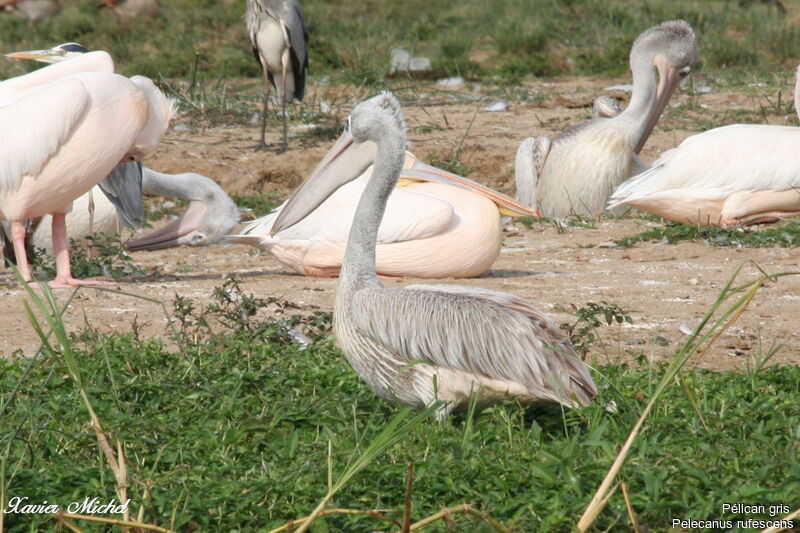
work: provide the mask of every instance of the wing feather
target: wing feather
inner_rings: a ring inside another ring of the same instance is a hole
[[[0,126],[5,131],[13,130],[13,134],[4,135],[0,141],[0,194],[16,189],[25,175],[36,176],[52,156],[69,137],[81,122],[90,104],[90,96],[80,79],[67,78],[28,92],[12,103],[0,108]]]
[[[584,363],[577,359],[573,348],[568,339],[550,319],[526,302],[510,294],[478,288],[446,285],[415,285],[401,289],[370,288],[361,290],[353,295],[350,317],[361,334],[369,337],[394,353],[406,358],[407,362],[424,361],[436,366],[456,369],[489,378],[516,381],[532,391],[550,391],[553,400],[571,404],[566,398],[574,393],[580,402],[586,404],[596,393],[596,387]]]
[[[417,191],[395,188],[390,197],[378,234],[378,243],[392,243],[427,238],[445,231],[452,223],[455,216],[452,204],[444,199]],[[356,207],[370,175],[369,171],[355,180],[343,185],[302,221],[278,233],[277,237],[281,239],[325,239],[335,241],[347,241]],[[242,234],[251,238],[237,240],[237,236],[232,236],[231,241],[246,244],[253,244],[252,236],[259,235],[268,240],[274,220],[282,206],[273,212],[250,223],[243,229]]]
[[[655,193],[676,189],[717,189],[728,194],[740,191],[774,190],[779,191],[800,187],[800,153],[797,149],[800,144],[800,127],[737,124],[713,129],[686,139],[677,147],[664,153],[650,169],[626,181],[615,190],[611,198],[611,206],[621,205]]]
[[[518,202],[536,209],[536,193],[539,179],[551,145],[549,137],[545,135],[541,135],[534,138],[527,138],[523,141],[518,149],[515,160],[515,172],[516,198]]]

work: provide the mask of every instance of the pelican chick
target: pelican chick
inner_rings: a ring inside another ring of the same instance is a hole
[[[694,32],[685,21],[670,21],[646,30],[634,42],[629,56],[633,79],[633,90],[629,107],[612,118],[606,118],[615,111],[601,101],[595,108],[596,118],[568,128],[552,140],[546,135],[525,139],[517,152],[515,166],[517,198],[523,204],[539,208],[544,216],[565,217],[573,213],[594,216],[601,214],[614,187],[632,175],[637,164],[634,156],[640,152],[679,81],[689,73],[697,57],[697,47]],[[654,67],[659,71],[658,86],[655,79]]]
[[[380,224],[392,192],[400,176],[405,160],[406,128],[400,105],[390,93],[383,93],[358,105],[351,114],[345,135],[339,140],[341,149],[368,142],[377,146],[372,177],[366,184],[354,215],[337,290],[334,311],[334,332],[349,363],[377,394],[390,401],[418,409],[441,400],[440,417],[466,406],[474,392],[481,406],[512,396],[527,404],[558,403],[571,407],[587,405],[598,392],[586,365],[578,359],[568,338],[553,321],[525,301],[511,294],[479,288],[453,285],[414,285],[396,289],[383,287],[376,274],[376,245]],[[336,153],[321,164],[289,199],[272,227],[275,234],[302,220],[338,188],[358,176],[359,172],[333,173],[325,171],[336,163]]]

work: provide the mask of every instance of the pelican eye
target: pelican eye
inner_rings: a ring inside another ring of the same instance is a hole
[[[348,117],[348,118],[344,127],[344,132],[346,133],[351,131],[351,117]]]
[[[687,67],[679,71],[679,77],[683,78],[687,76],[690,73],[691,69],[690,67]]]

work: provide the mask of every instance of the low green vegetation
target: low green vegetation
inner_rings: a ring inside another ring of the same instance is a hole
[[[253,217],[260,217],[269,213],[281,204],[283,199],[281,194],[274,192],[244,196],[233,196],[232,199],[240,208],[251,209]]]
[[[745,2],[681,0],[635,4],[622,0],[549,0],[533,3],[523,0],[478,1],[410,0],[404,2],[303,0],[303,6],[310,36],[309,51],[312,80],[332,76],[341,84],[381,86],[385,83],[391,49],[400,47],[433,60],[434,67],[443,73],[473,78],[499,76],[509,82],[529,77],[574,74],[624,75],[628,69],[626,60],[632,41],[647,27],[674,18],[688,19],[699,35],[704,69],[767,70],[795,61],[800,44],[800,32],[782,12],[764,2]],[[259,67],[252,57],[243,19],[244,1],[172,0],[161,3],[161,15],[153,20],[140,20],[125,26],[107,9],[98,10],[96,0],[65,0],[63,12],[31,27],[25,21],[10,14],[0,15],[0,46],[3,51],[38,48],[74,39],[93,49],[106,49],[117,59],[122,73],[157,77],[190,79],[194,70],[200,79],[219,80],[234,77],[260,78]],[[6,70],[9,75],[28,67],[15,66]]]
[[[314,522],[311,532],[399,530],[408,497],[413,521],[462,504],[473,504],[479,517],[454,513],[430,530],[505,531],[566,531],[575,525],[663,374],[663,367],[604,366],[595,370],[601,393],[593,405],[579,410],[523,409],[513,402],[438,422],[430,415],[415,419],[378,399],[354,373],[328,338],[330,314],[303,314],[290,303],[244,293],[234,279],[215,289],[213,302],[201,309],[188,299],[174,300],[174,343],[141,338],[137,332],[108,335],[86,330],[46,350],[43,357],[0,360],[0,486],[4,500],[20,496],[65,506],[91,495],[107,501],[118,496],[114,485],[125,478],[134,518],[142,508],[142,521],[178,531],[270,531],[293,519],[308,516],[333,486],[327,514]],[[668,388],[636,441],[621,474],[640,525],[652,531],[669,531],[672,518],[713,519],[778,518],[766,515],[722,513],[721,502],[741,502],[798,507],[800,490],[800,369],[754,366],[746,373],[693,372],[682,377],[685,386]],[[627,530],[630,521],[622,494],[617,490],[598,519],[598,530]],[[11,533],[55,528],[53,516],[6,514],[4,528]],[[108,451],[99,451],[90,411],[127,466],[124,476],[109,465]],[[598,322],[626,321],[624,310],[604,302],[582,311]],[[82,531],[107,531],[108,525],[79,521]],[[407,465],[413,464],[413,492],[407,497]],[[56,336],[67,339],[56,323]],[[297,343],[299,332],[308,344]]]
[[[699,241],[718,246],[729,247],[768,247],[772,246],[795,247],[800,243],[800,223],[792,221],[784,221],[760,227],[745,227],[723,228],[715,226],[678,225],[666,225],[614,241],[616,245],[623,247],[630,247],[639,242],[654,241],[665,241],[671,244],[683,241]]]
[[[87,237],[86,241],[70,240],[70,260],[72,275],[78,278],[87,278],[105,276],[117,280],[134,276],[144,276],[148,271],[136,263],[125,248],[121,246],[119,237],[115,235],[97,234],[92,238]],[[55,259],[43,249],[36,248],[31,259],[31,267],[36,278],[43,279],[52,279],[56,274]]]

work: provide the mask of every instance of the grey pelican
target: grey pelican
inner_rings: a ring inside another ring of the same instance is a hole
[[[68,62],[51,65],[27,75],[3,82],[0,88],[0,126],[6,132],[3,161],[0,165],[0,218],[11,221],[11,231],[17,264],[23,279],[30,281],[31,277],[25,253],[25,219],[52,214],[53,245],[58,274],[50,286],[66,287],[89,283],[72,278],[69,264],[65,217],[73,200],[102,180],[121,161],[137,160],[153,151],[163,135],[173,112],[173,104],[146,78],[137,75],[130,79],[106,72],[69,73],[73,66]],[[15,99],[8,94],[20,91]]]
[[[61,0],[1,0],[0,7],[11,6],[18,14],[27,19],[31,26],[40,20],[58,13],[62,8]]]
[[[616,189],[611,198],[609,208],[623,205],[635,207],[683,224],[717,225],[726,226],[774,221],[800,214],[800,128],[792,126],[737,124],[713,129],[687,138],[678,147],[666,152],[646,171],[628,180]],[[795,104],[800,117],[800,67],[798,67],[795,95]]]
[[[570,127],[552,140],[546,135],[526,139],[517,151],[515,174],[518,200],[524,204],[540,208],[544,216],[564,217],[574,213],[595,216],[601,214],[614,187],[635,173],[639,158],[633,157],[640,152],[679,81],[689,73],[698,55],[694,32],[685,21],[670,21],[646,30],[636,40],[631,48],[630,63],[633,76],[633,91],[630,104],[625,110],[612,118],[605,118],[614,111],[601,111],[598,118]],[[653,67],[660,73],[657,87]]]
[[[525,301],[509,293],[455,285],[415,285],[396,289],[383,287],[376,274],[376,244],[378,229],[390,195],[398,180],[405,160],[406,128],[400,105],[390,93],[383,93],[356,106],[348,122],[349,131],[318,168],[291,197],[272,228],[277,233],[302,220],[339,187],[356,177],[357,173],[328,173],[325,168],[336,164],[336,155],[354,144],[370,142],[377,146],[372,177],[368,182],[355,211],[338,286],[334,310],[334,332],[349,363],[377,394],[388,400],[417,409],[442,400],[441,417],[468,404],[472,393],[478,393],[480,406],[513,396],[528,404],[557,402],[570,407],[588,404],[597,391],[587,366],[577,358],[569,339],[554,322]]]
[[[468,277],[481,275],[491,267],[500,252],[503,238],[501,216],[538,216],[537,212],[518,203],[506,196],[471,180],[428,165],[407,151],[400,181],[390,197],[379,231],[377,249],[377,272],[384,276],[408,276],[425,278]],[[370,143],[360,149],[339,153],[337,143],[323,161],[336,157],[336,167],[326,166],[327,172],[360,173],[358,178],[342,186],[308,216],[290,228],[272,235],[273,223],[282,209],[249,223],[239,235],[230,236],[231,241],[269,250],[278,260],[304,275],[321,276],[337,276],[341,267],[354,210],[373,172],[374,147]]]
[[[239,210],[233,201],[216,182],[205,176],[195,173],[166,174],[142,167],[142,188],[145,193],[154,195],[187,200],[189,204],[185,212],[162,227],[125,243],[126,248],[134,251],[161,249],[176,246],[206,246],[220,242],[239,222]],[[116,234],[122,226],[131,225],[124,221],[115,205],[102,195],[96,195],[96,207],[93,231],[110,235]],[[84,208],[88,202],[88,193],[76,199],[66,219],[69,239],[81,239],[90,234],[89,222]],[[31,244],[52,254],[50,223],[51,218],[47,215],[38,221],[32,231]]]
[[[302,100],[304,96],[306,72],[308,65],[307,47],[308,35],[300,5],[297,0],[247,0],[245,19],[254,56],[262,68],[264,84],[264,94],[261,137],[257,150],[267,149],[266,128],[269,87],[271,83],[277,90],[283,113],[283,143],[278,152],[282,152],[288,149],[286,103],[294,99]]]

